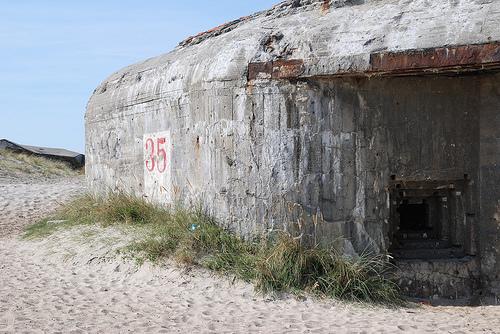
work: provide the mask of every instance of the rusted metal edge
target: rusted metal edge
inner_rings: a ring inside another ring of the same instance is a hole
[[[406,50],[399,52],[380,52],[371,54],[369,68],[365,71],[342,71],[331,74],[304,76],[305,70],[304,60],[299,59],[291,60],[281,60],[266,62],[258,62],[250,63],[248,67],[248,80],[263,79],[294,79],[312,77],[342,77],[349,76],[353,77],[374,76],[396,76],[430,74],[500,69],[500,42],[493,42],[489,43],[464,45],[423,49]]]
[[[415,72],[429,70],[435,70],[458,69],[462,68],[467,69],[475,68],[480,69],[484,67],[490,67],[493,65],[500,65],[500,42],[494,42],[492,43],[455,46],[413,50],[407,50],[399,52],[382,52],[371,54],[370,59],[370,68],[369,72],[374,73],[380,72],[387,73]]]
[[[304,73],[305,69],[303,60],[295,59],[297,60],[280,60],[265,62],[258,62],[250,63],[248,67],[248,81],[259,79],[291,79],[300,77]]]

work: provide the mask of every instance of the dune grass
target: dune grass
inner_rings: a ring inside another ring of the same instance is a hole
[[[42,157],[20,153],[5,149],[0,149],[0,171],[12,174],[25,174],[42,175],[47,177],[52,176],[72,176],[81,174],[81,171],[72,169],[70,165],[66,163]]]
[[[115,225],[134,227],[139,237],[125,249],[141,261],[158,262],[166,258],[172,258],[182,264],[201,266],[254,284],[258,291],[265,293],[284,292],[301,293],[305,292],[324,297],[380,304],[395,305],[402,302],[397,285],[390,278],[390,265],[383,256],[365,255],[358,258],[348,258],[338,253],[333,249],[319,248],[305,249],[298,241],[283,233],[278,234],[266,239],[246,241],[221,228],[211,219],[198,211],[188,211],[181,209],[167,210],[128,195],[112,195],[106,199],[98,199],[87,195],[65,206],[53,216],[27,228],[25,232],[25,238],[35,238],[49,235],[60,229],[80,225],[100,224],[103,228]]]

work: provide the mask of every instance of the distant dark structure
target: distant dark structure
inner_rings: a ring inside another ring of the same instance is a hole
[[[63,149],[55,148],[50,148],[33,146],[23,145],[18,144],[5,139],[0,139],[0,149],[8,149],[16,152],[40,156],[51,159],[66,162],[70,164],[74,168],[82,168],[85,164],[85,155],[75,152]]]

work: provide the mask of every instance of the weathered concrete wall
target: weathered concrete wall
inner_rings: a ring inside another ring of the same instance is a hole
[[[413,260],[407,261],[400,261],[397,263],[398,269],[398,284],[402,289],[403,293],[407,296],[430,300],[435,305],[443,304],[448,305],[476,305],[481,302],[481,298],[480,294],[482,290],[481,281],[481,273],[478,261],[469,257],[456,259]]]
[[[485,83],[480,86],[481,103],[479,107],[480,113],[480,147],[479,154],[480,180],[478,181],[480,186],[480,194],[479,198],[480,206],[480,217],[479,224],[480,228],[481,266],[483,277],[483,284],[487,294],[495,296],[495,303],[500,302],[500,75],[496,75],[496,79]]]
[[[492,189],[498,180],[498,87],[499,77],[494,74],[381,78],[334,78],[340,74],[369,71],[371,55],[376,52],[500,41],[500,1],[468,0],[431,3],[427,1],[310,1],[286,1],[269,11],[236,21],[211,32],[188,39],[173,52],[124,69],[114,74],[97,88],[89,102],[86,117],[87,158],[86,172],[90,188],[97,193],[124,190],[165,205],[178,202],[188,206],[200,204],[224,225],[244,236],[284,229],[303,236],[304,242],[327,243],[346,238],[341,245],[347,253],[370,251],[385,252],[391,247],[388,183],[392,178],[414,180],[444,180],[463,179],[466,173],[469,184],[466,201],[470,231],[466,249],[471,258],[464,268],[479,268],[476,260],[479,246],[483,266],[487,266],[485,288],[495,294],[498,269],[498,191]],[[498,62],[494,45],[485,61]],[[451,290],[431,290],[431,294],[449,294]]]
[[[461,179],[466,173],[478,180],[479,116],[477,110],[481,95],[470,92],[488,77],[482,76],[460,77],[413,77],[409,78],[309,80],[293,84],[273,83],[234,91],[222,88],[215,92],[190,92],[186,94],[184,104],[169,100],[149,106],[149,111],[98,122],[88,127],[89,149],[96,153],[89,155],[89,177],[94,189],[107,190],[129,188],[138,194],[150,196],[144,185],[144,135],[170,129],[173,148],[171,159],[173,199],[194,205],[201,201],[215,215],[244,235],[273,228],[276,223],[296,222],[319,213],[319,218],[329,222],[362,222],[368,226],[340,226],[340,231],[363,235],[366,228],[375,231],[376,249],[387,249],[380,224],[388,219],[387,186],[390,176],[417,180],[433,179],[446,180]],[[362,249],[368,245],[364,243],[355,248]]]

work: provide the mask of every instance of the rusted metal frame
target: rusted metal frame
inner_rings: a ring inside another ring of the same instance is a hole
[[[481,69],[500,65],[500,42],[494,42],[485,44],[465,45],[414,50],[407,50],[399,52],[383,52],[375,53],[370,56],[370,67],[369,72],[374,73],[380,72],[385,73],[399,73],[444,70],[462,69]]]
[[[500,69],[500,41],[491,43],[467,45],[400,51],[402,52],[378,52],[370,55],[370,66],[366,71],[352,72],[338,72],[333,74],[315,75],[314,77],[373,76],[392,76],[413,75],[460,72],[483,70]],[[250,63],[248,67],[248,80],[263,79],[297,79],[303,77],[305,71],[304,60],[300,59],[281,60],[266,62],[258,62]]]

